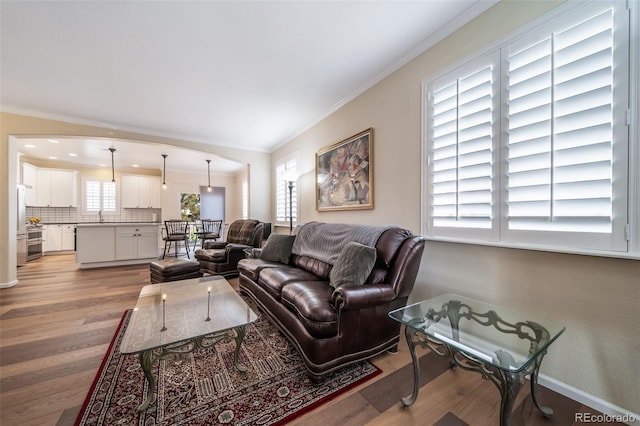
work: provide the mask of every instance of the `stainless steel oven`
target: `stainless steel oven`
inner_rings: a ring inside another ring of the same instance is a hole
[[[27,249],[27,261],[35,260],[36,259],[42,257],[43,249],[43,244],[42,235],[43,231],[41,225],[29,225],[26,227],[27,235],[27,239],[26,243]]]

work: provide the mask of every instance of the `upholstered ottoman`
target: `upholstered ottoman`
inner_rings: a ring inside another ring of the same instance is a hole
[[[198,261],[179,258],[172,259],[168,258],[151,262],[150,267],[150,275],[151,283],[155,283],[182,280],[186,279],[197,278],[201,276],[200,269],[200,265]]]

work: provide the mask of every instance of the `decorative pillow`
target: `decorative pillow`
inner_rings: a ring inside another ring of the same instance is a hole
[[[260,259],[288,264],[295,236],[271,233],[269,236],[260,254]]]
[[[330,283],[332,287],[337,288],[341,286],[362,286],[373,269],[376,259],[376,248],[363,245],[356,242],[350,242],[345,245],[332,268],[330,274]]]

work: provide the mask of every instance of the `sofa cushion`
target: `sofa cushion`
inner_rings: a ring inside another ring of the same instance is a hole
[[[348,242],[345,246],[338,257],[330,273],[330,283],[332,287],[337,288],[341,286],[359,286],[365,283],[376,261],[376,249],[372,247],[367,246],[354,242]]]
[[[291,255],[291,250],[295,237],[291,235],[277,234],[271,234],[268,238],[260,254],[260,258],[266,261],[272,261],[287,264]]]
[[[329,280],[329,275],[332,265],[322,261],[306,256],[292,254],[290,263],[311,273],[322,279]]]
[[[337,330],[338,314],[331,302],[331,296],[334,289],[325,281],[308,281],[304,282],[294,282],[287,285],[282,289],[282,304],[295,313],[310,335],[316,338],[327,338],[337,335]]]
[[[273,297],[277,300],[280,300],[282,288],[291,282],[302,281],[316,281],[318,278],[314,275],[304,270],[289,266],[283,266],[276,268],[266,268],[260,271],[258,279],[258,285],[268,292]]]
[[[248,277],[253,281],[257,282],[259,277],[260,271],[266,268],[280,267],[285,266],[281,263],[277,262],[266,261],[262,259],[256,258],[241,259],[238,264],[238,269],[241,274]]]

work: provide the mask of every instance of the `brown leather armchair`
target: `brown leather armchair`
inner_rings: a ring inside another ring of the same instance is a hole
[[[205,243],[205,248],[196,250],[195,255],[196,260],[200,263],[200,269],[203,274],[221,275],[229,278],[238,276],[238,262],[245,257],[244,249],[248,249],[260,247],[263,233],[264,223],[256,220],[237,220],[230,225],[226,235],[226,241],[222,242],[214,241],[209,241]]]

